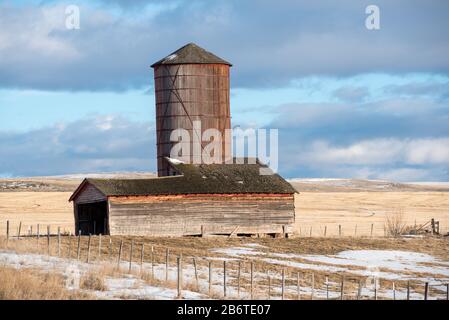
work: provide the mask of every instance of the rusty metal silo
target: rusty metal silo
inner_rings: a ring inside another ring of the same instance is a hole
[[[213,127],[221,131],[222,137],[222,158],[225,162],[226,151],[230,148],[230,140],[225,138],[225,130],[230,128],[230,85],[229,76],[231,64],[194,44],[190,43],[152,65],[154,69],[154,75],[156,106],[157,154],[158,176],[164,176],[173,175],[164,157],[169,157],[172,146],[178,142],[170,142],[170,135],[172,130],[180,128],[188,130],[191,137],[198,133],[193,131],[193,121],[201,121],[201,132]],[[191,145],[191,161],[198,156],[194,149]],[[209,142],[202,142],[202,148]]]

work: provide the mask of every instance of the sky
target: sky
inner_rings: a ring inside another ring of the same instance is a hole
[[[155,171],[155,104],[152,64],[187,43],[193,42],[232,63],[231,74],[231,110],[233,127],[279,129],[279,173],[288,178],[352,178],[403,181],[449,181],[449,2],[442,0],[410,1],[400,0],[306,1],[294,0],[224,1],[192,0],[143,1],[99,0],[82,1],[0,0],[0,177],[52,175],[80,173],[131,171]],[[379,30],[370,30],[365,26],[367,5],[379,6]],[[80,13],[79,29],[67,29],[68,5],[77,5]]]

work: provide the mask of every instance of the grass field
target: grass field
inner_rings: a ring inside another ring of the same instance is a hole
[[[411,225],[424,223],[433,218],[439,221],[443,232],[449,232],[449,192],[390,192],[301,192],[296,198],[296,214],[295,231],[297,236],[310,236],[310,230],[313,236],[323,236],[326,227],[327,236],[336,236],[340,233],[338,226],[341,225],[343,236],[369,236],[372,223],[374,228],[373,236],[384,236],[385,217],[390,213],[402,210],[407,224]],[[34,231],[39,222],[45,229],[47,225],[51,225],[54,232],[59,225],[62,231],[74,231],[72,204],[68,202],[71,192],[0,192],[0,234],[5,234],[6,220],[10,220],[12,233],[17,232],[18,224],[22,222],[22,233],[26,233],[29,227],[33,225]]]

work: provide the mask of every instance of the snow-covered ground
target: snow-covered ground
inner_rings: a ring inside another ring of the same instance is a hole
[[[361,292],[363,298],[373,298],[375,289],[378,297],[393,299],[393,288],[379,285],[379,279],[395,281],[408,280],[421,283],[428,282],[431,287],[430,299],[441,299],[445,297],[446,284],[449,280],[449,262],[439,259],[427,254],[408,251],[378,250],[346,250],[333,255],[319,255],[270,252],[268,247],[250,243],[242,246],[210,249],[214,257],[197,257],[198,288],[191,257],[183,257],[182,277],[184,289],[182,295],[184,299],[210,299],[208,293],[209,286],[207,261],[213,261],[213,277],[211,286],[213,297],[222,297],[224,292],[223,283],[223,261],[229,262],[226,274],[227,298],[249,299],[251,297],[248,285],[249,273],[248,267],[240,269],[242,281],[246,279],[246,286],[242,284],[239,294],[237,288],[237,262],[241,259],[249,259],[281,266],[287,266],[303,270],[302,277],[310,277],[310,271],[325,272],[335,276],[343,273],[351,273],[365,278]],[[171,262],[166,275],[166,264],[154,264],[153,268],[147,261],[141,267],[139,263],[132,263],[132,274],[127,273],[130,263],[122,261],[120,267],[121,273],[106,274],[104,278],[106,289],[102,291],[84,290],[100,299],[177,299],[177,291],[173,285],[177,279],[177,267]],[[0,250],[0,265],[18,269],[29,268],[47,272],[58,273],[64,276],[66,288],[70,290],[80,290],[80,278],[90,272],[101,271],[108,263],[95,262],[90,264],[72,259],[50,257],[45,255],[16,253],[12,251]],[[254,298],[268,298],[268,275],[272,282],[270,299],[280,299],[281,295],[281,269],[263,272],[259,269],[254,272],[255,293]],[[313,289],[309,285],[300,285],[300,294],[302,299],[311,297],[312,293],[315,298],[336,298],[340,296],[339,283],[328,281],[329,290],[326,290],[326,283],[317,283]],[[296,275],[287,275],[288,279],[284,291],[291,296],[297,296]],[[158,285],[151,285],[141,279],[139,273],[142,269],[148,274],[153,273]],[[396,299],[406,299],[406,289],[396,287],[395,294]],[[411,292],[411,299],[423,299],[422,293]],[[346,293],[354,297],[355,291]],[[167,276],[170,284],[164,283]]]

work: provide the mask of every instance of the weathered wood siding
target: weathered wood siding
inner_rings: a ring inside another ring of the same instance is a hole
[[[285,232],[290,233],[294,222],[294,195],[249,195],[241,194],[239,195],[187,195],[165,196],[125,197],[109,197],[109,225],[111,235],[139,235],[162,236],[176,236],[201,234],[202,225],[206,234],[230,234],[238,225],[237,234],[282,233],[285,225]]]
[[[103,194],[96,188],[90,184],[88,182],[79,193],[75,199],[74,198],[74,203],[76,204],[87,203],[103,201],[107,200],[107,197]]]

